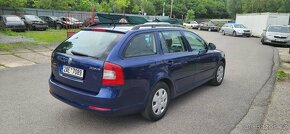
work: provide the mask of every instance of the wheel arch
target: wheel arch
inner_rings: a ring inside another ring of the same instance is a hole
[[[170,99],[174,98],[175,94],[175,87],[172,81],[168,78],[162,78],[156,83],[161,82],[163,82],[168,85],[170,94]]]

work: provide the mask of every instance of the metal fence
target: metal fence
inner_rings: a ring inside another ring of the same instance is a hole
[[[75,16],[72,16],[78,19],[83,20],[84,17],[82,16],[90,16],[90,12],[78,11],[72,11],[54,10],[44,9],[26,8],[15,9],[13,8],[6,8],[0,7],[0,15],[17,15],[19,16],[27,14],[31,15],[42,16],[54,16],[59,17],[73,15]]]
[[[82,21],[84,21],[85,18],[89,17],[91,12],[79,11],[74,11],[56,10],[43,9],[29,8],[20,8],[16,9],[14,8],[10,8],[0,7],[0,15],[17,15],[19,16],[27,14],[31,15],[42,16],[57,16],[55,17],[70,16],[76,18]],[[160,19],[167,19],[170,17],[168,16],[144,16],[145,18],[149,20],[153,20],[157,18]],[[139,15],[137,16],[141,16],[143,15]],[[129,13],[128,15],[130,15]]]

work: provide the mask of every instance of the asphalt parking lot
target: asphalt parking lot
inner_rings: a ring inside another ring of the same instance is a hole
[[[128,116],[111,118],[98,116],[94,113],[77,109],[61,102],[52,97],[48,91],[48,78],[50,74],[50,69],[49,64],[43,64],[21,67],[0,69],[0,133],[60,133],[64,134],[81,133],[123,133],[130,134],[149,133],[153,134],[190,133],[202,133],[206,134],[210,133],[219,134],[230,133],[240,121],[248,111],[253,100],[264,84],[268,79],[272,70],[274,51],[272,47],[261,45],[259,38],[249,38],[225,36],[215,32],[199,31],[195,31],[208,41],[216,44],[217,48],[223,50],[226,54],[227,62],[224,83],[218,87],[214,87],[206,85],[193,90],[179,97],[172,101],[166,116],[161,120],[153,123],[145,120],[138,114]]]

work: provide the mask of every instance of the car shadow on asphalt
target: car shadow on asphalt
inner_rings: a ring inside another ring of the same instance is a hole
[[[139,114],[128,115],[124,116],[113,117],[101,116],[93,112],[79,109],[71,107],[71,108],[67,110],[69,112],[61,113],[62,114],[70,114],[69,116],[67,115],[63,115],[63,117],[65,117],[74,118],[68,120],[72,120],[77,123],[80,122],[86,122],[86,124],[90,124],[94,126],[84,126],[90,128],[97,125],[101,125],[105,127],[112,128],[131,127],[132,125],[137,126],[141,126],[164,122],[171,119],[171,115],[179,111],[174,111],[180,107],[182,107],[182,104],[188,103],[193,100],[191,98],[195,97],[199,95],[208,90],[212,90],[216,87],[205,84],[201,86],[187,92],[187,93],[183,94],[172,100],[171,101],[166,115],[164,118],[157,122],[152,123],[152,122],[145,119]]]

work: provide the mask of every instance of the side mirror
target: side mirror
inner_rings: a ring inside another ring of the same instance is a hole
[[[212,43],[209,43],[208,45],[208,49],[211,50],[216,50],[216,46]]]

